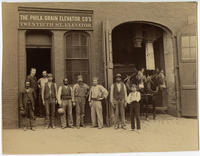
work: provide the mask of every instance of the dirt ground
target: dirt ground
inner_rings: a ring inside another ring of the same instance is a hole
[[[179,118],[173,117],[169,115],[158,115],[156,120],[149,119],[151,121],[142,120],[141,123],[142,129],[140,132],[130,131],[130,124],[127,125],[127,130],[121,130],[123,129],[115,130],[113,127],[100,129],[92,128],[88,127],[79,129],[72,129],[68,128],[63,130],[59,128],[53,129],[45,129],[39,126],[36,131],[30,131],[32,130],[24,131],[21,129],[13,129],[3,130],[3,153],[12,154],[51,154],[55,153],[59,154],[70,153],[104,153],[135,152],[140,152],[181,151],[185,151],[198,150],[198,119]]]

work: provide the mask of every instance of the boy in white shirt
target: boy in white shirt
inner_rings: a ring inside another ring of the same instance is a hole
[[[131,130],[134,130],[135,128],[135,121],[134,121],[135,119],[133,118],[136,118],[136,123],[138,131],[140,128],[141,130],[140,123],[140,106],[139,101],[141,100],[141,96],[140,91],[139,93],[136,89],[136,85],[134,84],[132,84],[131,88],[131,92],[129,94],[127,100],[127,102],[130,106],[130,110],[131,126]]]

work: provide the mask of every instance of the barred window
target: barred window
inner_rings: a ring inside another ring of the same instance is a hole
[[[82,32],[71,32],[66,34],[66,53],[65,62],[66,66],[65,71],[66,69],[66,75],[70,82],[71,83],[76,83],[77,79],[77,76],[81,74],[82,75],[85,82],[88,83],[89,83],[89,59],[88,55],[89,51],[89,37],[86,33]]]

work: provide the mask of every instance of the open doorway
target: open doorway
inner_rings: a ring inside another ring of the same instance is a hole
[[[39,79],[42,75],[42,71],[45,70],[49,73],[50,71],[51,73],[51,48],[26,48],[27,64],[27,75],[31,74],[30,73],[30,69],[33,67],[36,68],[37,72],[36,73],[36,78]]]
[[[113,54],[112,52],[113,58],[113,79],[117,73],[121,73],[123,81],[127,76],[137,72],[137,70],[143,68],[147,69],[145,74],[149,73],[149,74],[153,72],[153,70],[159,69],[159,70],[163,69],[165,73],[164,49],[163,44],[163,32],[164,32],[160,27],[152,26],[154,25],[138,22],[130,22],[119,25],[112,30],[112,48]],[[163,99],[164,99],[162,95],[160,95],[157,100],[156,98],[157,103],[156,106],[161,107],[163,106]],[[154,69],[150,69],[148,64],[149,62],[153,62]],[[151,51],[151,54],[152,58],[147,58],[150,51]],[[129,110],[126,110],[126,114],[128,114]]]

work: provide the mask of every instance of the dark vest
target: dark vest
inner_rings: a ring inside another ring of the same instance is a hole
[[[117,83],[114,83],[113,94],[113,98],[117,100],[122,99],[126,98],[125,97],[124,84],[125,83],[120,83],[121,87],[120,92],[119,92],[117,87]]]
[[[56,92],[55,85],[56,84],[52,83],[51,88],[51,96],[50,93],[50,89],[47,82],[46,84],[45,82],[44,93],[44,99],[49,99],[51,97],[52,98],[56,98]]]
[[[71,90],[69,86],[67,86],[67,89],[63,84],[62,88],[61,99],[64,100],[71,99],[72,98],[71,95]]]

